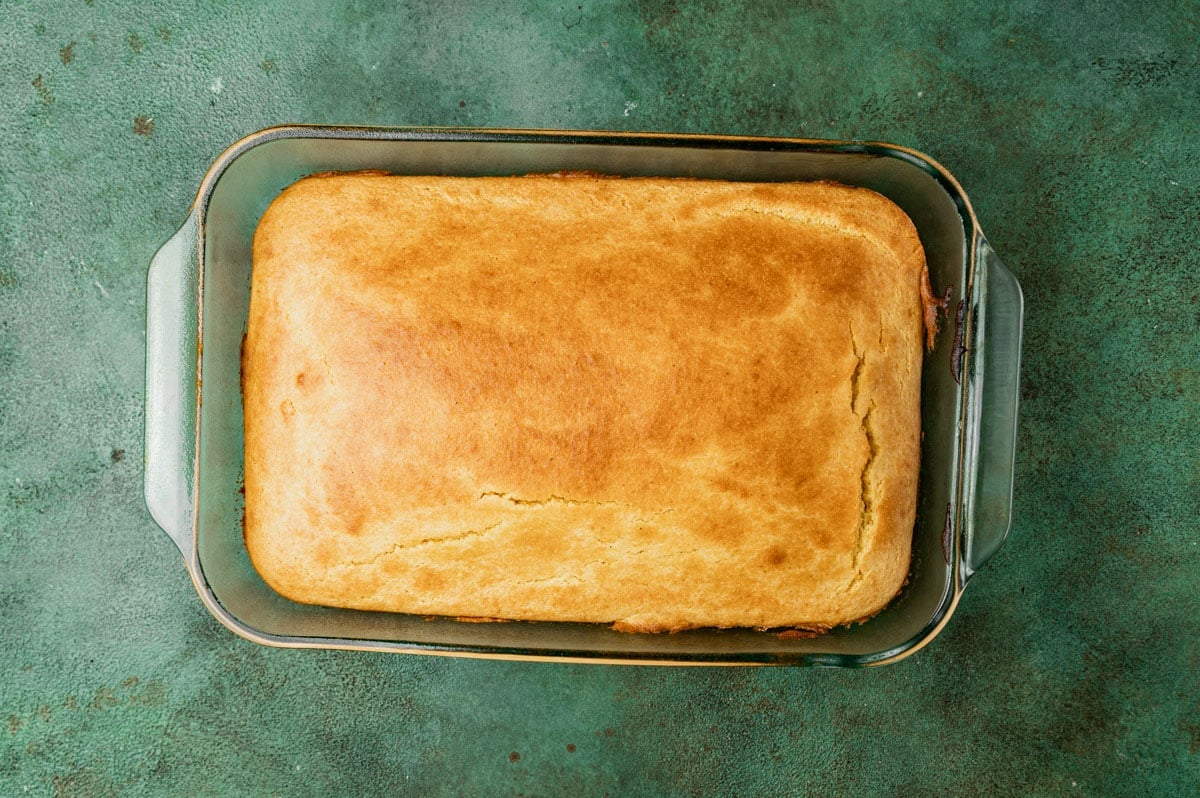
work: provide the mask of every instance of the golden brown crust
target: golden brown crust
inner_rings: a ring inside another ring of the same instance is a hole
[[[288,188],[267,210],[255,235],[252,298],[244,353],[246,544],[255,568],[282,595],[307,603],[432,615],[603,622],[631,631],[674,630],[698,626],[827,627],[869,616],[892,599],[907,575],[918,465],[924,258],[915,230],[904,213],[876,193],[829,184],[768,184],[575,177],[453,178],[344,175],[307,178]]]

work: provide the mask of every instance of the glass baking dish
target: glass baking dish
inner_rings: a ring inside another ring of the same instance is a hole
[[[854,667],[895,662],[924,647],[948,621],[970,577],[1001,547],[1010,525],[1023,300],[1018,283],[986,242],[962,187],[944,168],[919,152],[883,143],[683,135],[444,129],[398,129],[291,126],[263,130],[233,145],[212,164],[182,227],[155,255],[148,274],[145,500],[155,519],[177,545],[202,601],[219,621],[250,640],[273,646],[375,650],[514,659],[677,664],[786,664]],[[498,175],[581,170],[620,175],[679,176],[747,181],[832,180],[875,190],[897,203],[914,221],[926,251],[935,292],[949,297],[949,310],[934,348],[926,353],[922,385],[923,436],[918,510],[909,578],[899,597],[869,621],[813,638],[746,629],[700,629],[671,634],[628,634],[601,625],[533,622],[471,623],[449,619],[315,607],[291,602],[268,588],[251,565],[242,539],[242,430],[240,348],[247,318],[252,236],[262,212],[281,190],[307,173],[371,169],[401,174]]]

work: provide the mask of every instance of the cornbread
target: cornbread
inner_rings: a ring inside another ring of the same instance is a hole
[[[595,622],[634,632],[736,626],[823,629],[872,616],[893,598],[906,578],[915,515],[920,433],[920,375],[929,279],[914,225],[896,205],[871,191],[826,183],[758,183],[565,175],[484,178],[408,177],[363,173],[306,177],[285,190],[265,212],[254,238],[251,301],[243,358],[245,441],[245,542],[254,566],[269,585],[294,601],[347,608],[478,618]]]

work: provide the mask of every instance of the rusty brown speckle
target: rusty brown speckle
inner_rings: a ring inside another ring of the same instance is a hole
[[[60,49],[60,60],[63,65],[69,65],[72,61],[74,57],[73,49],[76,43],[74,39]]]
[[[953,520],[951,504],[947,502],[946,507],[944,526],[942,537],[942,548],[945,561],[947,565],[951,565],[953,534]]]
[[[42,75],[38,74],[32,81],[32,86],[37,90],[40,100],[46,105],[50,105],[54,103],[55,99],[53,95],[46,86]]]
[[[963,344],[964,336],[963,324],[965,312],[965,300],[960,300],[956,308],[954,341],[951,353],[951,370],[956,383],[961,384],[963,355],[967,349]]]
[[[149,706],[160,706],[166,701],[167,695],[166,685],[162,681],[155,679],[142,684],[139,692],[130,692],[126,699],[130,704]]]
[[[520,760],[520,755],[518,752],[514,751],[509,754],[509,761],[514,763]]]
[[[97,689],[89,706],[91,709],[100,710],[117,705],[119,702],[113,690],[107,687],[102,687]]]
[[[1189,738],[1188,748],[1190,753],[1194,755],[1200,752],[1200,725],[1190,724],[1183,724],[1184,731],[1188,734]]]
[[[566,746],[567,753],[573,753],[577,750],[576,745],[572,743],[568,743]]]
[[[115,463],[119,462],[123,460],[125,455],[125,450],[117,448],[113,448],[111,452],[110,457],[111,462]]]
[[[153,117],[141,116],[136,116],[133,122],[133,130],[135,134],[149,137],[153,134],[154,128],[154,122]]]
[[[247,335],[243,333],[239,347],[239,363],[243,364],[239,372],[239,389],[244,398],[245,393],[246,379],[247,376],[245,367],[246,359],[246,351]]]
[[[810,639],[816,638],[821,636],[821,632],[802,628],[787,629],[777,633],[777,638],[783,640]]]

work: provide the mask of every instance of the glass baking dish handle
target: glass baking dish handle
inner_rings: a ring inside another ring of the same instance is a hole
[[[976,240],[977,279],[982,278],[975,315],[976,321],[971,348],[971,409],[973,416],[975,468],[968,471],[975,477],[967,492],[967,529],[964,565],[968,577],[984,565],[1003,545],[1011,526],[1023,312],[1023,295],[1016,277],[1006,268],[981,233]]]
[[[190,558],[192,543],[193,469],[195,454],[195,398],[197,369],[198,273],[199,263],[197,214],[194,210],[179,231],[160,248],[151,262],[147,284],[147,323],[145,469],[145,500],[152,516],[177,545],[186,560]]]

